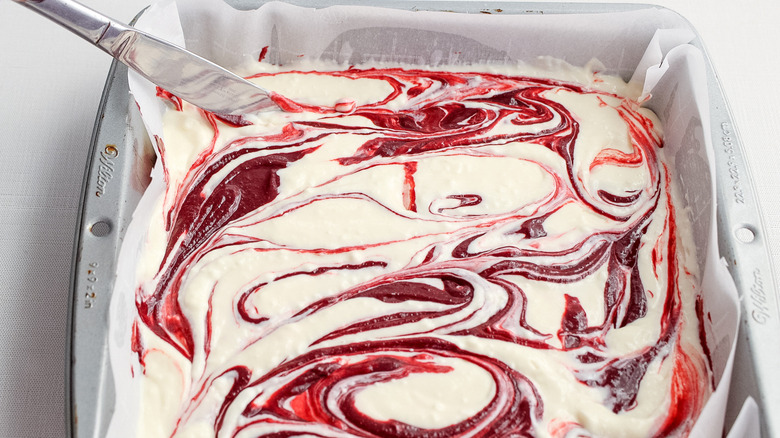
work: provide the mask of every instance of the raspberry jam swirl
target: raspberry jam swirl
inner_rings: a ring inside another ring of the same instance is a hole
[[[664,159],[658,118],[595,73],[584,83],[495,72],[353,67],[341,70],[298,70],[257,73],[251,79],[279,92],[274,97],[285,111],[232,118],[201,111],[165,92],[157,95],[174,103],[166,116],[164,137],[156,139],[166,182],[153,215],[139,273],[133,341],[143,398],[142,436],[287,437],[486,437],[686,436],[713,388],[689,224],[679,208],[672,175]]]

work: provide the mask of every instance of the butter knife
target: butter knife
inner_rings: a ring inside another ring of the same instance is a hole
[[[101,49],[164,90],[205,110],[222,115],[242,115],[267,109],[279,109],[268,91],[185,49],[107,17],[73,0],[13,0],[35,11],[68,29]]]

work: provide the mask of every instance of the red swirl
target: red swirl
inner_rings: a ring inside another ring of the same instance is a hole
[[[234,432],[234,436],[247,430],[257,437],[293,436],[302,433],[302,426],[317,432],[317,436],[333,436],[344,433],[361,437],[448,437],[465,435],[477,437],[533,437],[533,424],[542,417],[542,403],[538,393],[527,379],[500,361],[463,350],[446,341],[425,337],[421,338],[381,341],[317,350],[291,361],[268,373],[254,384],[264,386],[264,391],[242,412],[250,421]],[[496,392],[490,402],[477,413],[461,422],[439,429],[425,429],[393,420],[380,421],[363,414],[355,405],[356,394],[373,384],[403,378],[414,373],[447,373],[450,367],[435,364],[437,359],[441,357],[462,359],[478,366],[490,374],[496,385]],[[274,432],[262,432],[270,427]]]
[[[657,422],[656,432],[685,434],[702,405],[702,388],[688,396],[678,389],[705,381],[712,364],[688,357],[679,335],[683,322],[676,228],[668,171],[656,162],[662,139],[635,102],[581,86],[556,81],[482,73],[450,73],[419,70],[354,68],[341,72],[292,72],[300,74],[383,81],[393,90],[378,102],[357,106],[320,107],[275,96],[289,112],[317,114],[318,118],[292,116],[280,131],[225,139],[222,127],[243,128],[249,122],[200,113],[215,132],[178,187],[168,187],[164,219],[167,241],[157,277],[137,290],[138,321],[202,372],[195,375],[174,433],[197,419],[196,413],[214,388],[229,388],[213,418],[214,436],[291,437],[295,436],[428,437],[532,437],[537,433],[544,415],[542,395],[535,381],[499,359],[470,351],[455,339],[486,341],[559,353],[575,361],[569,372],[580,385],[604,388],[602,405],[617,415],[635,408],[641,382],[651,365],[671,357],[675,362],[673,411]],[[354,398],[369,385],[418,374],[451,372],[441,358],[464,360],[488,372],[497,386],[494,398],[474,415],[451,426],[430,430],[397,421],[373,419],[358,409]],[[516,159],[536,147],[560,161],[560,167],[540,160],[537,167],[552,181],[550,194],[500,212],[468,213],[487,204],[485,192],[445,193],[427,206],[419,196],[418,174],[427,160],[448,157]],[[411,231],[402,237],[334,247],[296,247],[247,231],[334,199],[348,200],[383,209],[390,218],[404,222]],[[260,266],[254,277],[230,297],[230,313],[219,314],[212,303],[221,286],[218,278],[211,289],[207,313],[195,316],[182,310],[184,288],[194,268],[218,252],[307,256],[307,262],[273,271]],[[632,153],[606,148],[584,160],[577,150],[581,119],[554,98],[556,93],[590,94],[619,103],[612,108],[628,127]],[[338,328],[327,330],[265,371],[231,361],[296,323],[366,301],[383,303],[379,315],[346,317]],[[364,141],[326,164],[337,169],[317,186],[284,193],[281,174],[313,156],[332,139],[345,135]],[[365,271],[372,278],[331,290],[273,314],[255,303],[271,288],[282,289],[304,278],[312,281]],[[617,358],[606,348],[608,333],[646,318],[649,293],[660,293],[665,305],[656,343]],[[553,333],[534,326],[528,314],[529,293],[527,282],[546,282],[573,288],[561,297],[566,306]],[[560,244],[550,221],[573,205],[598,217],[611,226]],[[649,174],[647,186],[618,193],[585,184],[586,176],[604,166],[615,166]],[[402,176],[395,205],[368,194],[367,188],[345,184],[351,177],[380,168],[395,168]],[[577,284],[602,272],[606,279],[598,297],[603,304],[603,320],[590,321],[584,305],[574,292]],[[221,341],[215,332],[225,325],[241,328],[244,338],[228,340],[219,363],[213,352]],[[546,432],[561,437],[583,430],[577,422],[553,419]],[[404,243],[415,247],[407,261],[388,260],[381,251]],[[639,253],[652,246],[653,273],[641,272]],[[453,225],[448,232],[417,231],[416,226],[432,221]],[[666,278],[665,290],[649,292],[642,275]],[[663,231],[655,242],[645,242],[650,226],[660,220]],[[144,343],[136,327],[133,348],[143,360]],[[387,108],[395,99],[407,99],[400,109]],[[702,329],[698,331],[703,351],[709,352]],[[194,326],[205,327],[203,335],[194,333]],[[167,92],[160,96],[178,102]]]

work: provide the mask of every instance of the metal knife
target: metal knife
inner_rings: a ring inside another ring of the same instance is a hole
[[[203,109],[222,115],[241,115],[267,109],[279,109],[268,91],[185,49],[107,17],[73,0],[13,0],[39,13],[75,33],[103,50],[161,88]]]

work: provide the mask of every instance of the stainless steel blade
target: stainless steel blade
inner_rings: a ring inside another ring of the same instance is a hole
[[[118,22],[72,0],[13,0],[54,21],[97,46],[161,88],[205,110],[224,115],[241,115],[267,109],[279,109],[266,90],[215,64],[178,46]]]

